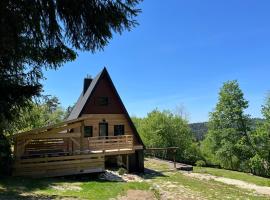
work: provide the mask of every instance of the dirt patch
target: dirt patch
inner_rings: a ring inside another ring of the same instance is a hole
[[[63,184],[52,185],[51,188],[53,188],[53,189],[62,191],[69,190],[79,191],[82,190],[81,185],[81,183],[61,183]]]
[[[150,191],[134,190],[128,190],[126,195],[124,196],[118,197],[117,200],[156,200],[156,198],[154,194],[152,194],[154,193]]]
[[[198,194],[196,194],[196,192],[190,190],[182,185],[180,185],[176,182],[167,181],[163,181],[161,182],[157,182],[153,183],[154,188],[159,192],[160,198],[162,200],[203,200],[205,199]]]
[[[233,185],[240,188],[245,189],[252,190],[256,192],[258,194],[265,195],[269,195],[270,197],[270,187],[263,186],[259,186],[254,184],[239,180],[227,178],[214,176],[213,175],[196,173],[182,173],[190,177],[196,178],[202,180],[213,180],[224,183],[229,185]]]

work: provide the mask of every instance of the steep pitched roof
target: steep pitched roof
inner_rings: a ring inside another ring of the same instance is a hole
[[[129,123],[135,135],[140,143],[144,146],[144,145],[137,131],[135,126],[132,121],[122,101],[114,85],[106,68],[104,66],[104,68],[92,81],[85,93],[84,95],[83,92],[82,92],[80,96],[70,114],[67,120],[72,120],[80,117],[85,106],[87,102],[91,97],[94,92],[97,85],[99,81],[103,76],[107,76],[110,84],[112,87],[113,91],[117,97],[123,109]]]

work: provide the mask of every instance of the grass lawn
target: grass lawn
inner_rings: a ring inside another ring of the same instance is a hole
[[[194,169],[193,171],[197,173],[211,174],[211,175],[223,177],[228,178],[236,179],[244,181],[258,185],[263,186],[269,186],[270,188],[270,179],[261,177],[246,173],[241,172],[233,171],[222,169],[213,168],[203,167],[196,167],[192,168]]]
[[[235,199],[244,200],[248,199],[253,200],[263,200],[270,199],[270,196],[259,195],[250,190],[243,189],[212,180],[201,180],[187,175],[187,173],[184,173],[171,169],[168,164],[149,159],[145,160],[146,173],[141,177],[145,180],[142,182],[111,182],[98,179],[97,175],[88,175],[74,176],[62,178],[53,178],[35,179],[14,177],[0,178],[0,199],[8,200],[9,199],[39,199],[43,200],[48,199],[81,199],[104,200],[115,198],[120,195],[124,195],[129,189],[142,190],[151,190],[158,199],[177,199],[181,197],[181,199],[207,199],[212,200]],[[243,173],[226,170],[207,168],[199,168],[195,167],[194,170],[196,172],[209,174],[242,180],[264,186],[269,184],[269,179],[258,177]]]
[[[127,183],[123,182],[112,182],[99,180],[99,179],[87,176],[88,177],[78,177],[56,178],[39,179],[19,178],[12,177],[0,179],[0,199],[44,199],[53,198],[60,199],[64,197],[69,199],[73,197],[81,199],[102,200],[109,199],[125,193],[128,189],[148,190],[150,186],[149,184],[145,182],[141,183],[137,182],[131,182]]]

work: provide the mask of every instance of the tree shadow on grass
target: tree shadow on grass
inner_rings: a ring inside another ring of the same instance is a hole
[[[86,174],[82,175],[76,175],[52,178],[38,178],[12,177],[0,177],[0,200],[22,199],[23,200],[35,200],[37,199],[44,200],[64,198],[66,197],[62,195],[60,196],[57,195],[43,194],[36,193],[36,191],[43,191],[51,189],[56,186],[62,183],[67,183],[65,184],[73,183],[94,181],[101,182],[107,182],[109,181],[99,179],[99,174]],[[68,196],[65,198],[72,199],[79,199],[75,196]]]
[[[147,180],[148,179],[154,179],[160,177],[169,177],[163,173],[165,172],[168,172],[172,170],[169,170],[159,171],[147,168],[146,169],[145,167],[144,172],[143,174],[139,174],[140,177]]]
[[[34,200],[41,199],[39,200],[59,199],[63,198],[68,199],[80,199],[74,195],[75,196],[64,196],[63,194],[59,195],[53,193],[51,189],[56,190],[60,186],[61,188],[61,183],[69,186],[70,185],[78,183],[96,182],[101,183],[115,182],[114,181],[108,180],[102,178],[101,174],[104,175],[104,173],[92,173],[90,174],[86,174],[74,175],[52,178],[36,178],[14,177],[0,177],[0,200],[22,199],[23,200]],[[146,179],[153,179],[159,177],[167,177],[163,172],[151,169],[145,168],[145,173],[141,174],[138,174],[141,178]],[[69,188],[64,188],[64,190],[69,190]],[[100,187],[103,188],[102,184]]]

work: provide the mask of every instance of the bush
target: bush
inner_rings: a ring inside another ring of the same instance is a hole
[[[201,160],[197,160],[199,161],[196,161],[195,165],[198,167],[202,167],[206,166],[206,165],[205,161]]]
[[[0,133],[0,176],[6,175],[10,175],[11,173],[11,163],[12,165],[11,149],[10,144],[8,140],[4,135]]]
[[[270,166],[268,162],[262,158],[257,154],[252,158],[250,160],[250,167],[252,171],[253,174],[261,176],[269,177],[270,175]]]
[[[118,171],[119,175],[123,175],[127,173],[127,170],[124,168],[120,168]]]

